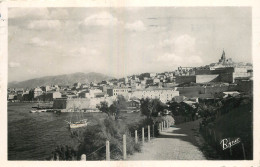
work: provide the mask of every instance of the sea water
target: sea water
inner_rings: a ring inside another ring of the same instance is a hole
[[[29,113],[33,106],[37,106],[37,103],[8,103],[8,160],[44,160],[49,157],[54,150],[56,146],[63,144],[64,145],[74,146],[74,147],[78,144],[75,138],[71,138],[71,133],[65,120],[69,120],[74,117],[72,117],[72,113],[66,113],[56,114],[51,112],[35,113]],[[89,113],[84,113],[86,118],[90,117]]]

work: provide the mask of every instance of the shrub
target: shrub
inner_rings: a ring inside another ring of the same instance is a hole
[[[110,116],[102,121],[104,122],[99,122],[98,125],[87,127],[85,132],[84,135],[84,139],[79,148],[78,153],[79,151],[79,156],[86,153],[88,161],[89,160],[100,160],[105,159],[105,150],[106,152],[105,146],[106,140],[110,140],[110,144],[111,158],[114,159],[121,159],[122,157],[122,152],[123,148],[122,144],[123,140],[123,134],[126,134],[127,150],[127,154],[132,154],[136,151],[140,151],[140,145],[136,144],[135,145],[134,139],[128,134],[130,134],[127,126],[122,122],[113,120]],[[95,152],[98,148],[99,150]]]

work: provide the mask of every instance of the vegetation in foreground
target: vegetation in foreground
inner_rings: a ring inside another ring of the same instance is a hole
[[[231,159],[235,160],[244,159],[251,160],[253,157],[253,98],[246,96],[240,96],[236,97],[230,97],[223,99],[215,100],[215,102],[205,101],[203,109],[200,113],[202,116],[203,120],[201,124],[201,132],[208,143],[214,146],[223,159]],[[240,137],[241,142],[233,146],[229,149],[224,150],[220,145],[220,141],[226,138],[232,140]],[[245,158],[243,154],[242,142],[245,150]]]

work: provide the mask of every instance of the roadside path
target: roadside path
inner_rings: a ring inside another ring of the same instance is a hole
[[[198,148],[203,144],[204,140],[202,138],[199,133],[199,120],[194,121],[178,125],[175,127],[171,127],[162,131],[159,137],[151,140],[149,143],[147,141],[142,147],[142,151],[139,153],[135,153],[127,158],[129,160],[205,160],[206,158],[202,151]]]

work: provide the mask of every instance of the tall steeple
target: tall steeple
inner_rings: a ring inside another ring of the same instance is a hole
[[[225,56],[225,52],[223,48],[223,51],[221,59],[225,62],[226,58]]]

